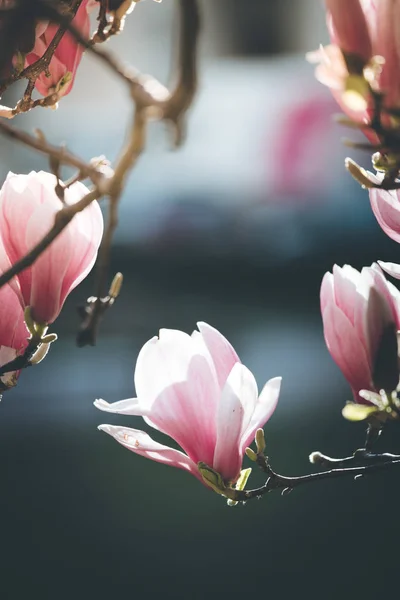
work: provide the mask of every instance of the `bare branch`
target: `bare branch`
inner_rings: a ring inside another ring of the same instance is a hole
[[[61,232],[76,214],[97,198],[108,196],[110,200],[109,218],[101,249],[98,270],[97,294],[89,299],[86,309],[83,309],[84,321],[77,342],[94,343],[99,320],[109,305],[108,296],[104,296],[104,288],[107,277],[109,258],[113,235],[118,219],[117,208],[127,175],[136,163],[144,148],[147,124],[150,119],[165,119],[173,123],[176,128],[176,141],[182,140],[182,126],[183,118],[193,99],[197,85],[197,42],[199,30],[199,16],[197,0],[179,0],[180,17],[181,25],[176,87],[172,94],[155,79],[123,66],[110,54],[99,50],[72,26],[70,17],[62,14],[56,7],[46,0],[40,0],[48,13],[49,18],[60,24],[60,29],[65,28],[74,36],[76,40],[106,64],[128,85],[135,108],[135,115],[127,144],[116,163],[113,175],[106,178],[95,168],[65,150],[48,144],[43,137],[37,138],[16,130],[0,120],[0,131],[9,137],[18,140],[50,157],[53,164],[66,164],[78,168],[82,176],[90,177],[96,188],[75,205],[64,207],[57,213],[53,227],[39,243],[25,256],[0,277],[0,287],[33,263]]]
[[[34,136],[28,133],[16,129],[6,122],[0,119],[0,132],[9,138],[20,142],[33,149],[46,155],[62,164],[77,168],[81,174],[81,178],[90,178],[95,184],[102,175],[97,168],[86,162],[70,152],[64,147],[58,147],[48,143],[42,133],[40,132],[38,136]]]
[[[280,475],[271,471],[270,476],[262,487],[251,490],[235,490],[232,499],[235,501],[246,501],[253,498],[257,498],[273,490],[280,489],[285,493],[301,485],[322,480],[346,477],[357,478],[368,474],[393,468],[400,467],[400,457],[396,457],[392,460],[380,460],[372,464],[361,466],[337,468],[333,468],[329,470],[297,477],[288,477]]]

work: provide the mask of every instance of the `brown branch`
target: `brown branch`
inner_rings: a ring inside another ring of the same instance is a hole
[[[79,346],[95,344],[99,322],[110,305],[110,295],[104,296],[106,282],[107,282],[112,242],[114,233],[118,223],[118,205],[126,177],[137,161],[143,150],[145,144],[146,124],[146,118],[144,110],[136,110],[128,142],[118,161],[112,178],[109,183],[108,190],[109,200],[109,212],[107,225],[100,249],[97,270],[96,297],[90,298],[87,307],[83,309],[84,319],[77,336],[77,342]]]
[[[200,28],[200,18],[197,0],[179,0],[180,14],[180,36],[178,62],[178,78],[176,86],[170,98],[165,104],[163,118],[174,123],[176,127],[176,133],[175,140],[176,144],[182,143],[183,135],[183,118],[186,112],[191,105],[197,89],[197,65],[198,43]]]
[[[301,485],[322,480],[345,477],[351,477],[356,478],[367,475],[374,472],[381,471],[396,467],[400,467],[400,457],[396,457],[392,460],[380,460],[375,463],[362,466],[337,468],[333,468],[329,470],[297,477],[289,477],[278,474],[272,471],[265,484],[259,488],[250,490],[233,490],[232,499],[235,501],[246,501],[253,498],[257,498],[269,492],[280,488],[284,494]]]
[[[41,132],[38,136],[34,136],[28,133],[16,129],[0,118],[0,132],[10,139],[18,141],[33,149],[46,155],[53,159],[58,161],[62,164],[77,168],[81,174],[81,178],[90,178],[96,184],[102,176],[98,169],[70,152],[64,147],[58,147],[48,143]]]
[[[57,213],[53,227],[33,249],[0,277],[0,287],[23,270],[31,265],[69,223],[75,214],[87,206],[94,199],[107,195],[110,199],[110,213],[98,264],[98,276],[97,295],[89,299],[87,306],[83,310],[85,320],[78,337],[78,342],[93,343],[99,320],[109,305],[108,296],[104,297],[104,286],[107,278],[110,250],[114,231],[117,224],[117,207],[127,175],[133,167],[144,148],[147,123],[150,118],[167,119],[176,126],[177,139],[182,139],[181,128],[183,117],[191,103],[197,87],[197,39],[199,31],[199,15],[196,0],[179,0],[181,21],[177,84],[172,94],[155,79],[124,67],[110,54],[100,51],[84,38],[71,24],[70,20],[60,13],[55,7],[44,1],[50,18],[69,30],[78,42],[97,56],[128,84],[135,107],[135,115],[127,144],[116,164],[114,173],[110,178],[101,177],[99,172],[62,148],[51,146],[42,138],[37,139],[30,135],[17,131],[5,123],[0,121],[0,131],[46,154],[59,163],[77,167],[81,172],[92,179],[96,188],[76,204],[64,207]]]

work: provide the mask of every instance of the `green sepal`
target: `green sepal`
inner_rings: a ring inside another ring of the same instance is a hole
[[[343,417],[350,421],[356,422],[358,421],[362,421],[381,411],[377,406],[370,406],[353,403],[349,401],[344,407],[342,411]]]
[[[210,467],[204,462],[198,462],[198,469],[205,483],[214,490],[217,494],[225,495],[226,487],[221,475]]]
[[[357,111],[363,111],[367,109],[368,105],[367,99],[370,93],[370,87],[368,83],[362,75],[358,75],[350,74],[346,79],[344,92],[342,94],[342,99],[348,108]]]
[[[24,311],[24,317],[26,325],[28,329],[32,336],[36,336],[37,332],[35,325],[35,323],[31,315],[31,310],[30,306],[27,306]]]
[[[220,474],[203,462],[199,462],[197,466],[200,473],[204,482],[219,495],[222,495],[235,501],[236,495],[236,491],[233,487],[228,487],[223,480],[222,476]]]
[[[251,466],[248,468],[242,470],[236,483],[235,489],[240,491],[244,489],[246,485],[252,470]],[[232,499],[228,499],[227,503],[229,507],[230,506],[236,506],[239,502]]]

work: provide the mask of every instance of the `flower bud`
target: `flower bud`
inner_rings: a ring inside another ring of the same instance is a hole
[[[56,48],[46,71],[42,72],[36,80],[35,86],[39,93],[45,96],[55,93],[59,97],[67,94],[71,91],[77,70],[83,54],[83,46],[76,41],[72,34],[67,31],[63,36]],[[36,39],[34,47],[25,57],[25,67],[32,65],[44,55],[59,28],[58,23],[39,21],[36,27]],[[78,30],[85,39],[89,38],[90,29],[89,6],[89,0],[83,0],[79,7],[75,16],[72,21],[72,25]]]
[[[103,219],[98,203],[95,201],[82,211],[77,213],[62,232],[31,266],[23,271],[9,283],[19,297],[22,308],[30,306],[30,318],[35,322],[28,327],[37,333],[37,324],[46,325],[53,322],[58,315],[68,294],[87,276],[95,262],[103,231]],[[0,270],[5,270],[29,252],[53,226],[56,213],[64,207],[55,190],[57,180],[56,176],[43,172],[32,172],[27,175],[9,174],[0,192],[0,235],[4,251],[0,253]],[[70,205],[76,203],[89,191],[82,183],[76,182],[65,190],[65,204]]]
[[[321,287],[321,309],[324,327],[324,335],[327,346],[333,358],[352,387],[355,402],[362,402],[359,395],[360,390],[378,391],[383,389],[390,394],[397,387],[399,378],[396,332],[400,324],[400,294],[396,288],[386,281],[378,265],[363,269],[359,272],[348,265],[341,268],[335,265],[332,273],[325,274]]]

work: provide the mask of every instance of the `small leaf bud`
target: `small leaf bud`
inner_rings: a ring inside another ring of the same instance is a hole
[[[256,430],[255,440],[257,448],[257,453],[261,455],[264,451],[266,446],[264,432],[262,428],[260,428]]]
[[[249,447],[248,446],[245,450],[245,452],[248,458],[253,461],[256,462],[257,460],[257,454]]]

